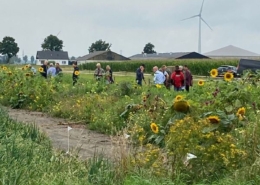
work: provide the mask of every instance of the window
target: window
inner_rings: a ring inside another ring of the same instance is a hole
[[[44,60],[41,60],[41,64],[44,64]]]
[[[66,65],[68,63],[65,61],[61,61],[63,62],[61,63]]]

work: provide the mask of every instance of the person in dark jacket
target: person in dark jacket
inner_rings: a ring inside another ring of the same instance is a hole
[[[60,67],[59,63],[56,63],[55,65],[56,71],[56,75],[61,74],[62,70]]]
[[[43,65],[40,67],[44,69],[42,70],[44,71],[40,72],[43,77],[46,78],[47,78],[48,62],[47,60],[45,61],[44,61]]]
[[[142,83],[143,79],[145,83],[144,75],[143,73],[144,73],[145,66],[143,63],[136,71],[136,80],[138,85],[142,86]]]
[[[73,63],[74,70],[72,75],[73,83],[73,87],[77,82],[79,73],[79,69],[77,65],[77,62],[73,62]]]
[[[190,86],[192,86],[193,81],[193,77],[190,71],[187,66],[186,64],[184,67],[185,84],[185,88],[188,93],[189,91]]]

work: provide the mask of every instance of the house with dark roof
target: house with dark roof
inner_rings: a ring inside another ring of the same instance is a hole
[[[203,54],[211,58],[234,58],[239,59],[244,58],[255,59],[260,58],[260,55],[256,53],[239,48],[232,45],[230,45],[216,50],[205,53]]]
[[[177,59],[205,59],[210,57],[208,57],[203,55],[196,52],[171,52],[169,53],[163,53],[145,54],[138,54],[130,57],[131,60],[160,60]]]
[[[41,65],[47,60],[49,62],[55,63],[59,63],[61,65],[68,65],[69,63],[69,59],[68,52],[64,51],[56,51],[45,50],[41,51],[37,51],[36,58],[36,65]]]
[[[105,51],[96,51],[88,54],[84,56],[80,57],[76,59],[79,65],[80,64],[92,62],[101,61],[103,62],[108,61],[117,61],[130,60],[130,59],[121,55],[116,53],[109,50]]]

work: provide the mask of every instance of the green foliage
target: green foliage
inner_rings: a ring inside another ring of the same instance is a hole
[[[19,52],[19,48],[16,42],[15,43],[15,39],[11,37],[4,37],[2,42],[0,42],[0,53],[3,55],[7,55],[8,57],[8,64],[10,59],[10,58],[14,56]]]
[[[209,71],[212,69],[217,68],[221,65],[232,65],[237,66],[238,64],[238,60],[230,60],[222,59],[218,60],[212,59],[200,59],[202,60],[196,59],[186,59],[184,60],[157,60],[148,60],[142,61],[144,60],[136,61],[136,60],[117,62],[109,63],[111,69],[115,72],[120,71],[135,72],[138,67],[140,67],[140,64],[144,63],[146,67],[145,68],[145,72],[147,73],[151,73],[154,66],[159,66],[159,67],[163,65],[170,66],[183,65],[181,66],[187,65],[190,70],[194,75],[198,75],[209,76]],[[81,69],[90,70],[94,70],[96,67],[96,63],[86,63],[79,66]],[[101,66],[105,66],[109,64],[107,62],[101,62]]]
[[[49,35],[48,37],[44,39],[44,41],[41,46],[42,48],[42,49],[46,50],[57,51],[61,51],[63,47],[63,41],[59,39],[58,38],[58,37],[53,35]]]
[[[155,46],[149,42],[149,43],[146,44],[143,50],[143,52],[147,54],[152,54],[157,52],[153,50]]]
[[[103,51],[110,50],[111,46],[113,45],[105,42],[106,41],[99,40],[94,43],[92,43],[88,50],[89,50],[89,53],[97,51]]]

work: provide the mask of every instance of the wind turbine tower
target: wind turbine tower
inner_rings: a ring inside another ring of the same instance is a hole
[[[206,21],[202,18],[202,14],[204,2],[204,0],[203,0],[202,5],[200,11],[198,15],[194,15],[194,16],[184,19],[182,21],[198,17],[199,19],[199,32],[198,47],[198,53],[201,53],[201,21],[203,21],[212,31],[212,29]]]

